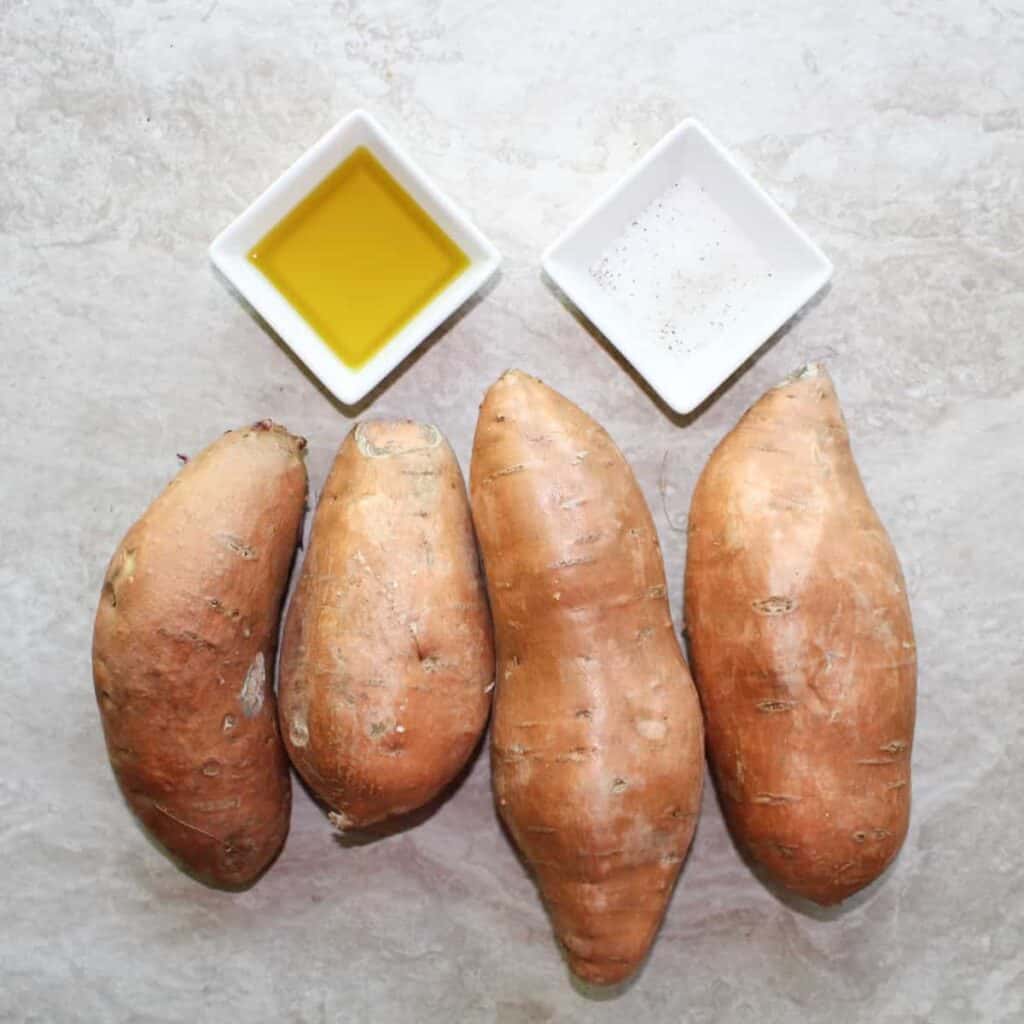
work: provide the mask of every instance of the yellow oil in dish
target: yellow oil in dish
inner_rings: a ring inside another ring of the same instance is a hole
[[[347,366],[358,370],[469,265],[468,257],[389,173],[365,146],[358,148],[253,247],[247,256]]]

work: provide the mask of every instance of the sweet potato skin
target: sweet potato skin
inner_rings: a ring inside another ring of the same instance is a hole
[[[602,428],[568,400],[535,379],[512,370],[491,387],[482,403],[475,437],[471,476],[472,503],[495,623],[498,664],[491,756],[494,793],[500,815],[533,871],[572,972],[594,985],[620,983],[637,969],[650,947],[694,833],[703,777],[703,735],[698,701],[672,624],[659,543],[651,516],[628,463]]]
[[[905,583],[895,551],[864,490],[833,384],[822,366],[806,368],[760,398],[716,449],[698,482],[691,504],[685,586],[685,618],[694,670],[705,714],[710,759],[727,820],[740,847],[783,887],[823,905],[837,904],[877,878],[895,856],[907,832],[910,804],[910,765],[915,715],[916,653]]]
[[[340,829],[362,828],[412,812],[439,794],[463,767],[483,733],[489,711],[494,668],[492,632],[464,482],[453,452],[436,427],[409,421],[372,421],[358,424],[342,444],[319,501],[297,589],[287,611],[281,650],[280,721],[291,760],[304,779],[332,811],[331,819]]]
[[[277,730],[272,678],[280,608],[302,520],[306,492],[305,441],[268,421],[227,433],[186,464],[123,539],[108,566],[95,619],[92,659],[95,689],[111,764],[126,801],[150,834],[179,865],[207,884],[235,890],[252,884],[275,857],[288,833],[290,784],[285,753]]]

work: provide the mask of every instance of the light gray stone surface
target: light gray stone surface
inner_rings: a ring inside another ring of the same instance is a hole
[[[1024,765],[1024,346],[1024,8],[1018,0],[862,3],[505,2],[274,3],[270,0],[0,0],[0,308],[2,312],[0,654],[0,1019],[15,1021],[606,1021],[1007,1022],[1024,1020],[1024,838],[1019,791]],[[826,358],[841,392],[865,480],[905,562],[916,620],[921,663],[913,825],[904,851],[886,878],[839,913],[782,903],[738,860],[709,791],[693,851],[651,959],[635,984],[615,999],[595,1002],[571,986],[536,895],[494,820],[484,758],[458,793],[425,825],[375,844],[346,850],[298,788],[291,837],[276,868],[244,896],[207,891],[179,873],[134,828],[108,771],[89,675],[90,628],[104,565],[121,534],[176,469],[176,452],[193,452],[229,426],[269,415],[309,437],[311,478],[317,488],[353,415],[334,406],[218,282],[205,260],[208,241],[312,141],[356,104],[372,109],[505,252],[506,264],[494,288],[375,395],[372,414],[417,416],[441,425],[466,466],[477,405],[485,386],[512,364],[542,376],[599,417],[632,460],[661,529],[677,622],[689,491],[708,452],[763,389],[809,358]],[[650,145],[686,114],[700,115],[835,259],[832,289],[694,418],[674,419],[560,303],[538,276],[539,251]]]

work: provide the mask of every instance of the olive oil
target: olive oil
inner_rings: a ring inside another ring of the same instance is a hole
[[[468,257],[365,147],[358,148],[254,246],[247,256],[345,364],[357,370],[470,265]]]

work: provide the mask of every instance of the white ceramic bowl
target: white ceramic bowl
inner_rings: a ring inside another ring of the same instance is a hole
[[[332,394],[345,404],[356,404],[429,336],[433,331],[487,281],[500,265],[500,254],[452,201],[441,193],[372,116],[359,109],[348,115],[308,150],[213,242],[209,253],[214,264]],[[469,266],[393,336],[369,361],[357,370],[345,365],[308,323],[247,257],[253,246],[359,146],[365,146],[469,258]]]
[[[545,273],[622,354],[671,408],[681,413],[691,412],[829,281],[833,266],[820,250],[696,120],[685,120],[667,135],[542,255]]]

